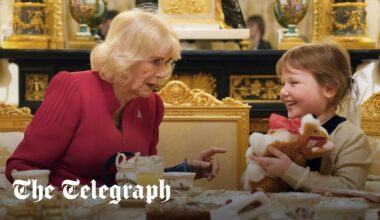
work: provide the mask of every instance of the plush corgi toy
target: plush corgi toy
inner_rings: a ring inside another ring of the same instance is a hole
[[[255,154],[261,156],[273,156],[267,151],[267,147],[270,145],[288,155],[290,159],[300,166],[305,166],[306,161],[309,160],[320,157],[332,150],[334,146],[332,142],[328,140],[329,138],[328,132],[321,126],[319,120],[314,118],[310,113],[301,119],[297,119],[291,120],[278,114],[272,114],[269,119],[269,123],[270,129],[267,134],[253,133],[250,137],[250,146],[246,152],[247,167],[244,176],[244,188],[253,192],[259,191],[272,192],[278,192],[289,191],[290,186],[283,182],[280,178],[272,177],[261,168],[261,166],[251,159],[251,155]]]

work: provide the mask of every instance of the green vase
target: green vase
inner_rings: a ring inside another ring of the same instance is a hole
[[[77,21],[80,25],[80,29],[78,33],[75,34],[78,36],[91,36],[91,33],[89,27],[96,28],[102,21],[105,17],[107,12],[107,4],[105,0],[70,0],[69,3],[70,12],[75,21]]]

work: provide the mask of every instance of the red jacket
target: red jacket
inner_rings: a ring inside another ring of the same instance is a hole
[[[27,129],[23,140],[8,160],[6,166],[6,176],[12,183],[11,170],[51,169],[49,180],[52,185],[60,187],[63,180],[68,179],[79,179],[82,184],[88,184],[92,179],[96,180],[98,185],[103,184],[102,177],[105,161],[115,153],[123,151],[139,152],[143,155],[153,155],[157,153],[156,146],[158,139],[158,129],[163,117],[164,109],[162,101],[158,95],[153,92],[149,98],[136,98],[127,103],[122,114],[122,133],[115,127],[112,115],[119,106],[111,85],[99,77],[98,73],[89,71],[71,73],[67,72],[61,72],[54,77],[47,88],[44,100]]]

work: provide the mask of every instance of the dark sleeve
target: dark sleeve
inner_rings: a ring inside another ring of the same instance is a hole
[[[190,170],[189,166],[187,162],[187,160],[184,160],[183,162],[175,166],[167,168],[165,168],[164,172],[189,172]]]

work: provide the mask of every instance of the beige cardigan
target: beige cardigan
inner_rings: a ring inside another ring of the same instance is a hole
[[[372,162],[372,155],[367,136],[364,133],[360,128],[346,120],[337,126],[330,136],[330,138],[335,145],[334,150],[322,158],[320,172],[310,171],[309,167],[302,167],[294,163],[292,163],[282,178],[286,182],[292,186],[295,190],[311,191],[312,188],[317,187],[324,187],[346,189],[363,189],[365,184],[369,168]]]

